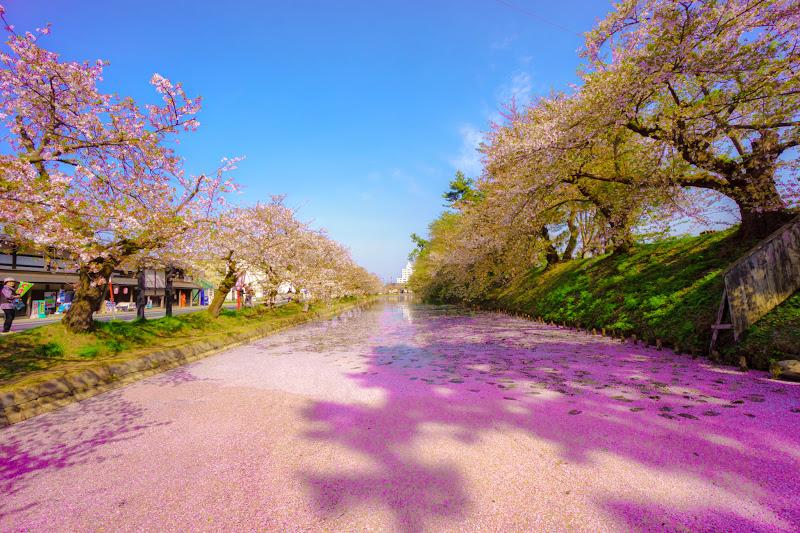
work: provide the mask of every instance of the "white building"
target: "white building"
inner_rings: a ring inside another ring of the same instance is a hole
[[[397,279],[397,283],[406,284],[413,272],[412,264],[408,262],[405,268],[401,270],[401,277]]]

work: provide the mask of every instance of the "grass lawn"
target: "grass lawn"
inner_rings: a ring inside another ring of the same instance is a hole
[[[0,390],[31,384],[65,374],[103,366],[131,359],[156,350],[178,345],[212,336],[232,333],[278,322],[290,317],[302,314],[302,304],[289,303],[270,310],[264,305],[232,311],[223,310],[216,320],[204,311],[157,319],[127,322],[118,320],[107,322],[95,321],[95,331],[88,333],[78,334],[69,332],[61,323],[47,325],[0,338]],[[314,310],[325,310],[325,305],[315,306]]]

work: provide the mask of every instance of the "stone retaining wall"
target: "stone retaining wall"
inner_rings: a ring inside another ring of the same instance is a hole
[[[0,393],[0,428],[125,385],[147,377],[264,337],[313,320],[331,318],[342,312],[365,303],[361,300],[344,304],[330,310],[297,315],[269,324],[234,333],[228,333],[175,347],[159,350],[131,360],[52,379],[36,385],[15,389]]]

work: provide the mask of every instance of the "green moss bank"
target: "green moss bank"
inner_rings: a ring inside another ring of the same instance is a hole
[[[539,317],[547,321],[601,331],[604,327],[609,334],[635,336],[654,344],[659,338],[665,347],[708,356],[712,332],[711,325],[715,323],[724,286],[722,271],[756,244],[735,239],[732,230],[699,236],[675,239],[635,247],[630,254],[623,256],[608,255],[566,262],[549,270],[533,269],[512,280],[496,279],[480,294],[464,303]],[[735,346],[732,331],[721,331],[717,345],[723,363],[738,364],[740,355],[744,355],[750,368],[768,370],[769,361],[800,357],[800,290],[744,332],[742,343]]]
[[[309,313],[302,312],[302,304],[292,303],[273,308],[262,305],[233,311],[224,310],[216,320],[204,311],[151,320],[126,322],[121,320],[107,322],[95,321],[95,331],[79,334],[69,332],[61,323],[51,324],[0,338],[0,391],[31,385],[67,375],[133,360],[153,352],[226,336],[231,337],[266,327],[282,328],[286,324],[295,324],[345,309],[370,299],[347,298],[327,304],[315,304]]]

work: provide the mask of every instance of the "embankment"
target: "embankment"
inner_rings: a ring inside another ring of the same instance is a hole
[[[622,256],[606,255],[594,258],[571,260],[548,270],[533,269],[513,279],[495,279],[488,288],[463,303],[538,317],[547,321],[600,332],[605,328],[607,334],[633,336],[654,345],[658,339],[666,347],[708,356],[713,324],[716,320],[724,287],[722,271],[751,247],[754,243],[738,241],[729,231],[636,246],[630,254]],[[744,332],[742,343],[735,345],[731,331],[722,331],[717,344],[722,363],[737,365],[742,354],[750,367],[767,370],[771,360],[800,358],[800,290]]]

